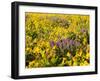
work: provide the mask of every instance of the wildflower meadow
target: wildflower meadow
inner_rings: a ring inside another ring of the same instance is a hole
[[[72,66],[88,66],[90,63],[90,26],[90,19],[89,15],[71,14],[50,13],[42,13],[26,12],[25,15],[25,67],[27,68],[51,67],[62,67],[67,66],[65,67]]]

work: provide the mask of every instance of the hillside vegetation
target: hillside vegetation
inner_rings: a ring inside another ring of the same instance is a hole
[[[25,37],[26,41],[25,50],[25,56],[26,68],[44,67],[51,67],[72,66],[86,66],[90,64],[90,45],[89,38],[90,34],[89,25],[89,16],[87,15],[63,14],[59,14],[41,13],[32,13],[26,12],[25,15],[25,32],[26,30]]]

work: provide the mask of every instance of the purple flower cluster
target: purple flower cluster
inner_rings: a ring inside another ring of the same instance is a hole
[[[55,44],[55,42],[54,41],[50,41],[50,45],[52,48]]]
[[[58,48],[65,50],[65,49],[69,50],[69,48],[72,48],[80,46],[80,42],[78,42],[78,41],[67,38],[63,39],[56,41],[58,42],[50,41],[50,45],[52,48],[55,44]]]
[[[61,47],[61,42],[59,41],[57,41],[56,44],[57,47]]]

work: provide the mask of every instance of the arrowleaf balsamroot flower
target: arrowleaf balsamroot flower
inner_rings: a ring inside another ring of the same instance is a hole
[[[90,45],[89,36],[90,26],[89,28],[90,16],[88,15],[68,14],[64,14],[44,13],[40,13],[26,12],[25,15],[25,41],[26,39],[25,46],[25,57],[28,59],[25,59],[26,65],[25,67],[29,68],[40,67],[53,67],[58,66],[56,67],[63,66],[86,66],[90,64]]]

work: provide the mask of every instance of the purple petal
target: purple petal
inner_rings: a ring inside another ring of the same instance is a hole
[[[57,47],[61,47],[61,42],[59,41],[56,43]]]
[[[52,48],[55,44],[55,42],[54,41],[50,41],[50,45]]]

